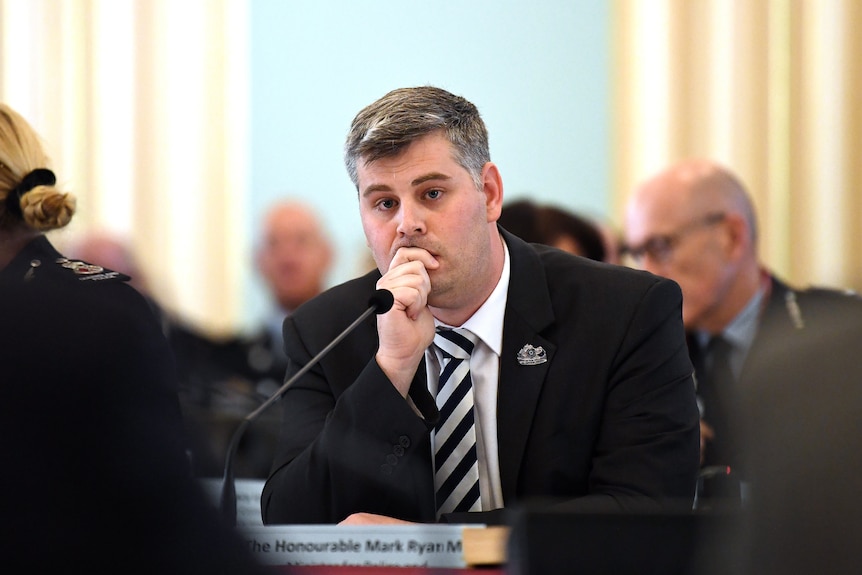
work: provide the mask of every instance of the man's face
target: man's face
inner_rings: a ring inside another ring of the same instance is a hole
[[[319,225],[312,214],[304,209],[296,206],[283,206],[272,211],[265,220],[265,231],[258,257],[258,263],[261,274],[266,281],[275,299],[287,310],[292,310],[316,295],[322,290],[331,260],[330,247],[323,235]]]
[[[360,212],[366,238],[380,273],[386,273],[397,250],[403,247],[417,247],[427,250],[440,264],[439,268],[429,272],[431,282],[430,307],[458,309],[476,306],[476,297],[486,298],[500,276],[494,277],[490,254],[492,238],[498,241],[495,223],[499,215],[503,192],[487,185],[480,191],[467,171],[454,160],[450,143],[441,134],[431,134],[413,142],[404,152],[396,156],[379,159],[369,164],[360,161],[358,169]],[[495,168],[489,162],[483,173]]]
[[[722,211],[698,205],[678,182],[667,179],[653,181],[640,188],[630,202],[627,210],[625,235],[627,248],[633,253],[633,264],[652,273],[672,279],[679,284],[683,294],[682,316],[687,329],[703,329],[718,309],[733,273],[732,267],[720,240],[720,230],[726,216]]]

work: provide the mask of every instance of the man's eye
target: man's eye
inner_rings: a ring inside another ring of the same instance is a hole
[[[433,189],[434,190],[429,190],[426,194],[429,199],[436,199],[440,197],[442,193],[442,191],[441,190]]]
[[[672,239],[666,236],[658,236],[648,241],[644,247],[644,251],[655,258],[665,255],[672,247]]]
[[[383,199],[378,202],[378,207],[388,210],[394,207],[395,203],[394,200],[390,199]]]

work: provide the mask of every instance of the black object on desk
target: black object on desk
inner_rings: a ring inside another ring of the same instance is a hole
[[[602,574],[625,575],[712,575],[738,572],[739,558],[738,538],[742,524],[740,511],[726,512],[600,513],[582,513],[555,511],[551,509],[526,506],[512,512],[510,523],[512,528],[507,549],[507,575],[549,575],[562,574],[595,575]]]

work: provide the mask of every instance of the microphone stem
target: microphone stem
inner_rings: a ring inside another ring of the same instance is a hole
[[[236,499],[233,469],[233,458],[238,449],[238,445],[243,434],[248,425],[271,405],[280,399],[286,390],[296,381],[319,362],[330,350],[352,332],[354,328],[377,310],[379,305],[373,304],[351,324],[282,385],[280,389],[241,421],[231,438],[226,455],[221,501],[222,513],[230,526],[235,526],[236,516]]]
[[[325,347],[319,352],[296,373],[288,380],[284,383],[282,387],[265,402],[252,412],[245,417],[245,421],[249,422],[253,420],[264,411],[273,403],[279,400],[285,391],[298,379],[318,363],[320,359],[324,356],[336,345],[352,332],[355,327],[375,312],[375,306],[369,308]],[[244,429],[241,425],[237,430],[238,432]]]

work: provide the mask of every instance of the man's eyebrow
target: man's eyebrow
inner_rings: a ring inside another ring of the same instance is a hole
[[[362,196],[364,197],[376,192],[387,191],[391,191],[391,189],[388,185],[384,184],[373,184],[365,188],[362,192]]]
[[[437,180],[447,181],[452,179],[451,176],[438,172],[432,172],[418,177],[411,181],[410,186],[415,187],[427,182]],[[391,187],[386,184],[371,184],[361,192],[363,197],[376,192],[384,192],[391,191]]]
[[[420,185],[425,182],[433,180],[450,180],[452,177],[438,172],[431,172],[433,173],[426,174],[415,179],[410,184],[414,187]]]

